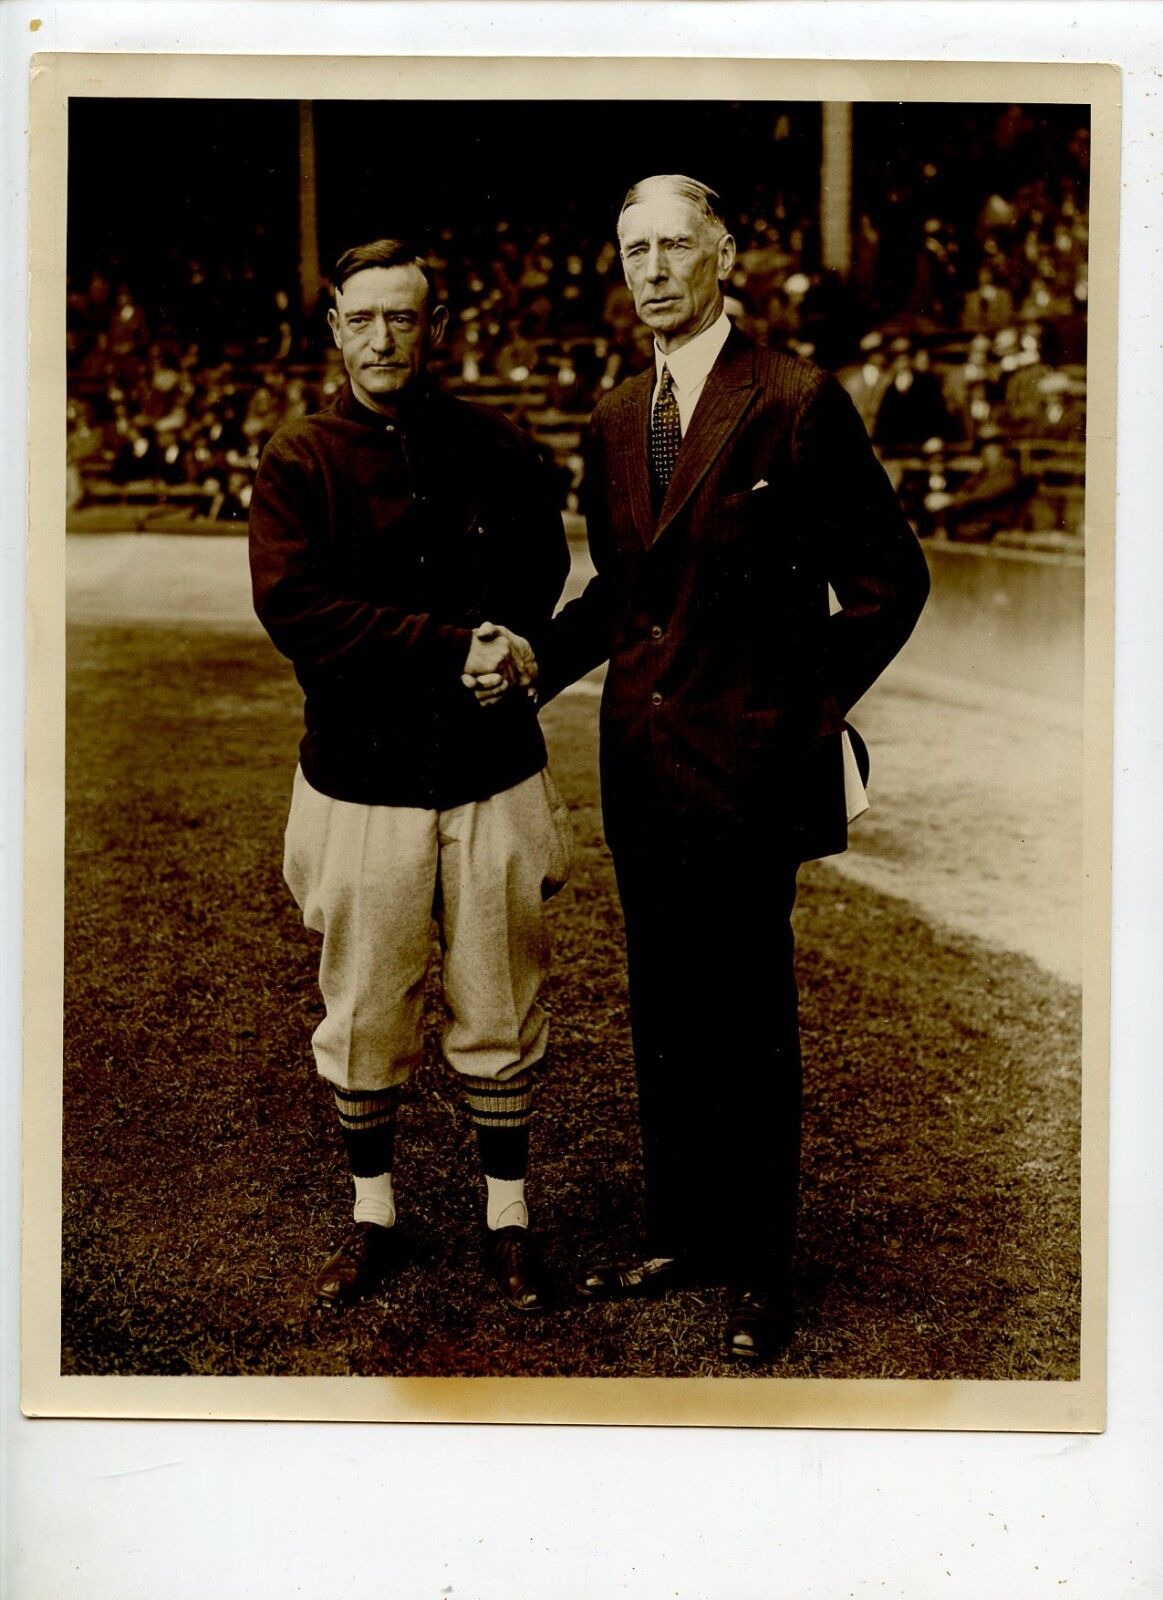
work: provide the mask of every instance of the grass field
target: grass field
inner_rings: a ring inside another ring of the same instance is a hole
[[[349,1221],[348,1186],[328,1092],[315,1080],[308,1041],[319,1014],[315,937],[302,929],[280,874],[281,839],[300,723],[299,691],[266,640],[226,632],[84,626],[70,631],[62,1367],[69,1374],[739,1375],[719,1358],[720,1291],[685,1292],[653,1304],[587,1307],[569,1303],[568,1277],[590,1253],[635,1246],[640,1222],[637,1139],[618,908],[597,805],[594,697],[566,695],[544,714],[555,774],[574,815],[579,847],[573,885],[551,906],[557,959],[547,998],[555,1023],[535,1129],[531,1202],[565,1303],[557,1316],[517,1323],[492,1298],[479,1269],[480,1201],[473,1140],[459,1087],[433,1051],[405,1097],[396,1172],[407,1258],[400,1276],[375,1299],[330,1319],[308,1311],[310,1273]],[[934,928],[908,906],[815,865],[804,870],[796,919],[806,1075],[805,1170],[797,1286],[801,1331],[774,1371],[799,1378],[1076,1378],[1079,1316],[1079,993],[1026,960]]]

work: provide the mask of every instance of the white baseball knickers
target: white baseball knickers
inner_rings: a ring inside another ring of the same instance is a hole
[[[444,949],[443,986],[448,1016],[442,1039],[443,1052],[453,1068],[469,1077],[504,1080],[542,1058],[549,1022],[537,999],[550,963],[543,904],[567,882],[572,862],[573,833],[570,819],[547,768],[497,795],[443,811],[357,804],[333,799],[315,791],[297,769],[285,840],[284,875],[308,927],[324,936],[319,978],[327,1015],[311,1037],[318,1074],[341,1089],[380,1090],[404,1082],[421,1059],[423,991],[431,950],[431,919],[439,921]]]

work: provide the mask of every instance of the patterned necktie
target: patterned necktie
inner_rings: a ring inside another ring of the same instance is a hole
[[[659,382],[651,418],[650,445],[651,466],[659,503],[661,503],[672,475],[682,438],[681,422],[670,369],[664,365]]]

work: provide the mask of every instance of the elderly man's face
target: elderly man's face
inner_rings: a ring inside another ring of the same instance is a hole
[[[734,240],[701,215],[694,205],[679,196],[661,191],[645,198],[624,211],[619,221],[619,236],[623,266],[639,317],[652,330],[663,353],[680,347],[717,320],[722,302],[720,283],[729,275],[735,258]]]
[[[430,352],[443,338],[447,311],[442,305],[429,309],[427,280],[416,266],[411,264],[388,267],[373,266],[361,269],[348,278],[336,296],[336,304],[327,317],[357,398],[371,409],[390,409],[424,371]]]

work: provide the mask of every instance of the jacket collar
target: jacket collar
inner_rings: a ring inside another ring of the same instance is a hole
[[[348,379],[332,403],[332,409],[343,418],[380,431],[388,424],[393,423],[402,428],[408,428],[429,414],[432,408],[444,398],[443,393],[431,378],[423,376],[415,388],[392,414],[383,413],[366,406],[356,397]]]

